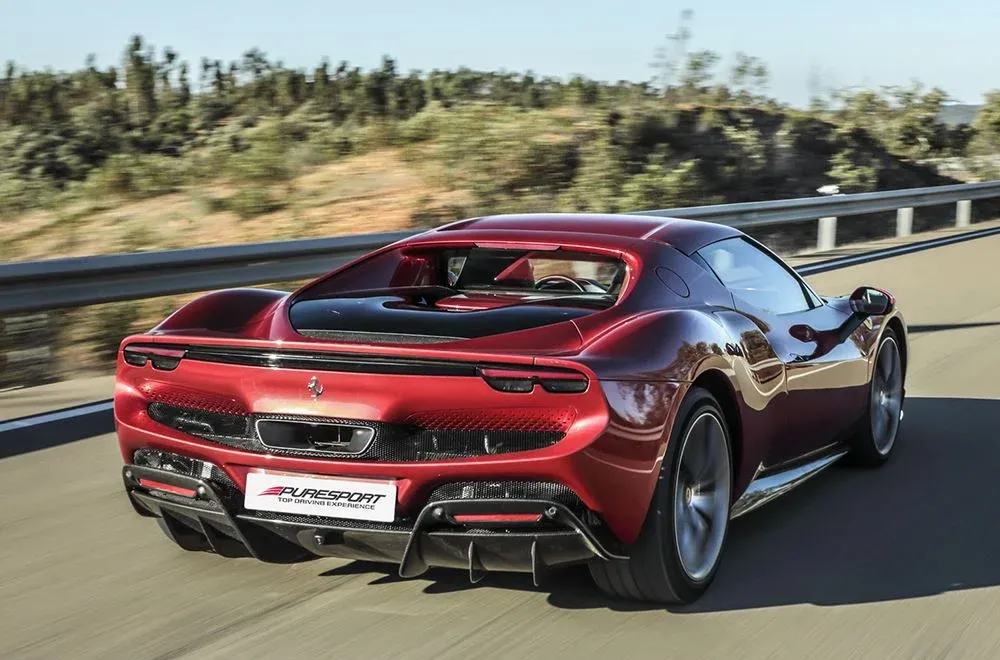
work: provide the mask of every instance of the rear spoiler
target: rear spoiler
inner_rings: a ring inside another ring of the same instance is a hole
[[[590,379],[583,372],[563,367],[539,367],[498,362],[436,359],[428,358],[260,348],[149,343],[126,343],[122,351],[124,363],[136,367],[148,367],[160,371],[174,371],[184,360],[267,368],[402,375],[469,377],[480,377],[498,391],[513,393],[527,393],[533,391],[536,385],[551,393],[580,393],[586,391]]]

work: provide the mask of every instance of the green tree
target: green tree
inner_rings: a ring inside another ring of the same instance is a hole
[[[187,62],[183,62],[180,67],[179,74],[179,86],[177,98],[177,104],[181,107],[185,107],[190,103],[191,95],[190,85],[188,77],[188,66]]]
[[[986,153],[993,154],[1000,151],[1000,90],[992,90],[985,94],[984,102],[977,114],[973,124],[973,129],[975,133],[972,144],[973,149],[978,153]]]
[[[730,83],[733,90],[744,103],[751,103],[755,97],[761,96],[765,93],[769,76],[767,66],[758,58],[740,52],[736,54],[730,77]]]
[[[689,101],[708,92],[708,86],[714,78],[713,70],[720,60],[719,55],[713,51],[701,50],[690,54],[685,63],[680,82],[682,97]]]
[[[836,153],[831,159],[827,176],[840,186],[841,192],[846,193],[853,193],[870,192],[877,188],[880,167],[878,163],[872,156],[868,155],[851,143],[853,137],[847,137],[848,142],[846,146]]]
[[[699,164],[697,160],[686,160],[674,166],[670,165],[669,152],[664,148],[659,148],[640,173],[628,179],[623,186],[623,206],[633,210],[650,209],[696,205],[711,203],[713,198],[705,193],[705,185],[699,171]]]
[[[125,51],[124,66],[126,77],[126,92],[129,99],[129,105],[130,113],[134,121],[140,124],[148,124],[156,113],[156,82],[155,67],[152,52],[143,53],[143,40],[141,36],[134,35]]]

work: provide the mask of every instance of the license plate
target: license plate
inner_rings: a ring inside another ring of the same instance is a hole
[[[316,516],[386,522],[391,522],[395,519],[396,496],[396,485],[394,481],[295,474],[267,471],[250,471],[247,476],[245,503],[247,509]]]

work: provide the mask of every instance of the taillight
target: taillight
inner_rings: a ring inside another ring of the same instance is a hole
[[[187,352],[183,349],[175,349],[146,346],[127,346],[123,351],[123,358],[126,363],[133,366],[142,367],[149,363],[156,369],[168,371],[175,370]]]
[[[532,392],[536,384],[541,386],[544,390],[550,393],[581,393],[586,391],[589,383],[587,377],[579,373],[568,372],[482,368],[479,372],[481,376],[492,388],[502,392],[511,393],[528,393]]]
[[[173,494],[191,498],[195,498],[198,493],[194,490],[185,488],[157,481],[140,478],[138,481],[139,485],[148,489],[157,490]]]
[[[485,523],[536,523],[542,521],[543,513],[495,513],[493,514],[455,514],[452,516],[455,522],[468,524]]]

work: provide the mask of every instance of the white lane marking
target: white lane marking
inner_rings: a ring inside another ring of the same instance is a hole
[[[113,401],[105,401],[98,403],[22,418],[0,423],[0,434],[11,431],[49,423],[61,421],[78,417],[113,411]]]

